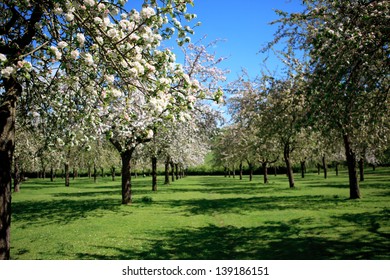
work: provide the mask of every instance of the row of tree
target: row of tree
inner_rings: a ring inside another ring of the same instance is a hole
[[[290,187],[294,188],[294,179],[292,169],[293,161],[301,163],[303,171],[306,161],[320,157],[326,169],[326,159],[338,162],[345,160],[348,166],[350,194],[351,199],[361,198],[358,180],[357,163],[362,167],[364,160],[376,165],[389,148],[390,126],[390,89],[389,78],[390,68],[389,31],[390,21],[389,17],[390,7],[389,1],[380,0],[374,1],[319,1],[303,1],[305,9],[301,12],[288,14],[282,11],[276,11],[281,18],[273,23],[279,26],[273,41],[266,46],[263,51],[275,50],[286,65],[285,75],[279,76],[265,73],[252,80],[245,72],[231,86],[233,94],[229,101],[229,106],[232,116],[232,124],[224,129],[216,142],[214,149],[218,159],[222,165],[241,165],[246,161],[251,170],[254,164],[261,164],[265,172],[264,182],[267,182],[266,171],[268,165],[282,159],[286,167]],[[280,42],[285,42],[286,48],[281,50],[276,48]]]
[[[204,136],[201,131],[210,131],[215,124],[210,104],[200,102],[206,99],[216,101],[221,100],[222,92],[217,85],[225,73],[216,66],[221,60],[206,51],[206,46],[188,44],[194,27],[199,24],[191,22],[197,16],[187,12],[187,5],[193,5],[193,0],[144,0],[142,6],[131,6],[122,0],[101,1],[97,0],[45,0],[41,1],[7,0],[0,3],[0,135],[0,259],[8,259],[10,255],[11,191],[13,160],[15,155],[17,166],[30,161],[29,152],[44,165],[62,162],[66,175],[75,157],[87,164],[96,163],[106,150],[107,140],[120,156],[122,181],[122,204],[131,203],[131,162],[142,144],[152,158],[159,158],[164,152],[175,164],[195,158],[188,153],[188,147]],[[185,63],[178,63],[172,50],[168,46],[174,38],[185,52]],[[90,153],[80,152],[81,148],[94,151]]]

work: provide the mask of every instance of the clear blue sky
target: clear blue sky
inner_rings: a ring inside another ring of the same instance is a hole
[[[220,42],[215,50],[217,56],[229,58],[223,63],[222,67],[232,70],[228,76],[228,80],[233,81],[241,71],[241,67],[247,69],[248,73],[253,77],[260,73],[261,68],[263,65],[264,54],[259,54],[260,48],[273,39],[273,35],[276,30],[276,26],[269,25],[270,22],[278,18],[273,9],[278,9],[290,12],[296,12],[302,10],[301,0],[242,0],[238,1],[220,0],[194,0],[195,7],[189,9],[189,12],[197,14],[197,18],[194,22],[199,21],[203,24],[195,29],[195,34],[192,39],[194,43],[205,35],[207,35],[207,43],[217,39],[222,39],[226,41]],[[277,65],[278,60],[270,58],[267,62],[267,66],[274,70]]]

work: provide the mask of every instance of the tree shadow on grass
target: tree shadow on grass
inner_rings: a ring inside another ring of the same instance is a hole
[[[24,226],[41,224],[39,225],[58,224],[66,224],[73,221],[91,216],[96,217],[103,216],[105,211],[121,212],[120,205],[120,199],[106,199],[90,199],[74,200],[62,199],[47,201],[48,200],[40,201],[32,201],[14,202],[12,205],[12,217],[13,221],[22,222]]]
[[[276,196],[241,198],[243,197],[231,198],[207,199],[175,200],[172,200],[157,202],[169,208],[176,208],[181,210],[185,216],[200,215],[211,215],[217,213],[221,214],[226,213],[231,213],[242,214],[246,212],[257,211],[290,210],[288,209],[309,210],[316,210],[333,208],[347,200],[342,200],[338,198],[333,198],[321,195],[305,196]]]
[[[76,256],[80,259],[113,259],[172,260],[176,259],[187,260],[224,260],[245,259],[300,260],[325,259],[386,259],[390,257],[389,250],[384,243],[388,241],[381,237],[373,235],[363,239],[352,237],[343,239],[329,238],[307,234],[301,226],[311,222],[306,219],[298,219],[286,223],[276,222],[256,227],[241,227],[229,226],[221,227],[214,225],[209,225],[205,227],[185,229],[166,232],[156,233],[162,239],[150,240],[149,246],[144,246],[140,249],[135,249],[101,246],[95,246],[100,250],[105,249],[115,252],[111,255],[88,253],[80,253]],[[320,231],[327,231],[332,228],[328,226],[315,227]]]

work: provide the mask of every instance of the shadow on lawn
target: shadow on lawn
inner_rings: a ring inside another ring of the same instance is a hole
[[[291,209],[308,210],[316,210],[333,208],[342,203],[349,202],[346,199],[334,198],[321,195],[303,195],[299,196],[276,196],[241,198],[243,197],[231,198],[207,199],[175,200],[170,200],[158,202],[160,204],[169,208],[178,209],[186,216],[219,214],[230,213],[243,214],[244,212],[259,211],[287,210]]]
[[[12,218],[14,221],[23,222],[23,226],[27,226],[30,224],[38,224],[42,225],[53,224],[64,224],[91,216],[96,217],[103,216],[105,211],[109,211],[120,212],[120,198],[116,199],[110,198],[101,199],[75,200],[61,199],[49,201],[32,201],[14,202],[12,205]]]
[[[276,222],[257,227],[239,227],[229,226],[221,227],[214,225],[198,228],[186,229],[161,233],[156,232],[156,236],[162,236],[161,240],[151,240],[149,246],[139,250],[114,247],[95,246],[101,249],[114,250],[115,254],[110,256],[96,254],[80,253],[76,256],[81,259],[149,259],[160,260],[185,259],[213,260],[236,259],[267,259],[288,260],[295,259],[299,260],[316,259],[386,259],[390,258],[389,249],[389,240],[377,234],[371,234],[359,239],[356,235],[339,239],[332,239],[323,237],[318,233],[332,231],[332,226],[324,226],[312,228],[317,234],[306,232],[301,226],[310,223],[310,219],[297,219],[286,223]]]

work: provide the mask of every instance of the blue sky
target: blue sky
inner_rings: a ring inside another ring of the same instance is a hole
[[[196,27],[194,36],[192,36],[192,41],[195,42],[207,34],[207,43],[217,39],[221,39],[226,41],[219,42],[215,50],[217,57],[227,57],[227,60],[220,66],[232,70],[228,77],[228,82],[236,79],[242,68],[246,68],[250,76],[254,77],[259,74],[264,65],[263,60],[266,54],[259,54],[260,48],[273,39],[273,35],[276,30],[276,26],[269,25],[270,22],[278,18],[273,9],[279,9],[290,12],[296,12],[302,10],[301,1],[297,0],[242,0],[238,1],[216,0],[194,0],[195,8],[189,8],[189,12],[197,14],[197,18],[194,22],[198,21],[202,22],[202,26]],[[267,66],[272,69],[276,68],[279,62],[274,58],[267,59]]]

